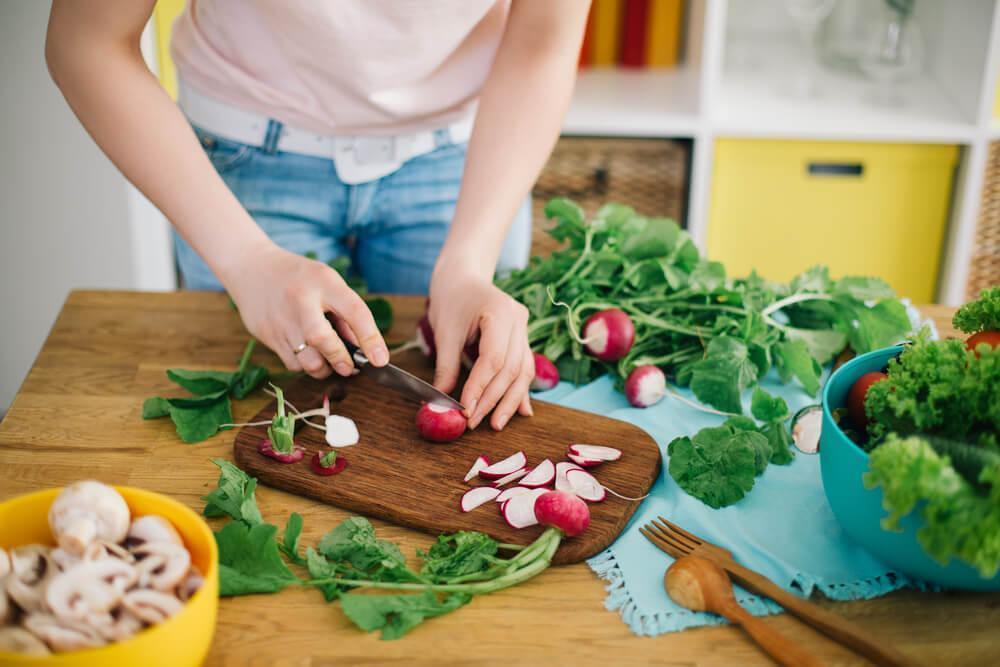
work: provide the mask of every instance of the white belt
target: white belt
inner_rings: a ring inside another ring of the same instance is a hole
[[[280,133],[275,146],[275,150],[331,159],[334,163],[339,179],[348,184],[357,184],[373,180],[394,172],[408,160],[432,151],[439,145],[439,131],[433,130],[389,136],[329,136],[318,134],[281,124]],[[229,140],[257,147],[265,146],[271,119],[264,115],[236,107],[209,97],[197,91],[183,81],[179,81],[179,104],[191,123],[208,132]],[[448,141],[455,143],[467,142],[471,134],[473,120],[471,117],[442,128]]]

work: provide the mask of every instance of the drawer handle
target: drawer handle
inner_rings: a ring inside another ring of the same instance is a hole
[[[807,166],[807,170],[810,175],[817,176],[844,177],[859,177],[863,175],[864,167],[862,163],[824,162],[810,162]]]

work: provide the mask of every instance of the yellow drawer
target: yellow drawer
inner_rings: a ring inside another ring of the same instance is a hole
[[[753,269],[768,279],[784,281],[815,264],[827,265],[835,277],[846,275],[875,275],[887,280],[899,294],[920,302],[933,302],[958,153],[957,146],[748,140],[718,140],[715,145],[714,173],[708,235],[709,256],[724,263],[730,276],[746,275]]]

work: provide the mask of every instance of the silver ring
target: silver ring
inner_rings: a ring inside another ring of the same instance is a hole
[[[297,355],[302,352],[308,347],[307,343],[303,342],[296,346],[292,350],[293,354]]]

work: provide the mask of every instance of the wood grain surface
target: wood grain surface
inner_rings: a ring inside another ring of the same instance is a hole
[[[590,469],[600,482],[624,496],[637,499],[647,493],[660,469],[660,452],[654,440],[638,427],[621,421],[535,400],[533,418],[515,416],[501,433],[484,424],[450,444],[432,443],[423,440],[415,428],[416,404],[364,375],[321,382],[305,377],[287,388],[284,396],[302,411],[320,406],[324,392],[333,396],[331,411],[355,420],[362,438],[358,445],[338,450],[348,461],[348,468],[337,476],[319,477],[311,471],[307,462],[315,452],[330,451],[320,430],[298,426],[295,440],[308,450],[304,461],[285,465],[257,452],[257,445],[266,435],[266,426],[243,427],[234,442],[235,463],[265,484],[435,535],[460,530],[480,530],[505,543],[529,545],[543,530],[540,526],[517,530],[505,522],[493,501],[466,513],[459,510],[460,497],[472,486],[461,481],[478,455],[484,454],[494,463],[522,450],[532,467],[548,457],[553,463],[564,461],[570,443],[606,444],[624,450],[623,458]],[[590,504],[591,522],[584,534],[563,541],[552,562],[559,564],[579,562],[607,548],[619,534],[639,504],[609,494],[604,502]],[[415,349],[393,359],[397,365],[427,379],[434,369]],[[272,402],[250,421],[255,422],[272,419],[276,404]]]
[[[214,486],[219,473],[208,459],[231,456],[235,432],[224,432],[197,446],[180,443],[168,421],[142,422],[141,403],[146,396],[181,394],[163,375],[166,367],[235,368],[247,335],[223,295],[202,293],[150,293],[79,291],[69,297],[0,428],[0,499],[85,478],[141,487],[168,494],[200,512],[202,496]],[[334,605],[324,605],[318,592],[295,588],[280,594],[223,599],[208,665],[314,666],[353,665],[551,665],[729,667],[773,664],[739,630],[730,626],[708,627],[654,637],[637,637],[604,605],[605,585],[584,563],[551,568],[526,584],[477,599],[456,613],[421,625],[402,641],[386,642],[358,632]],[[927,666],[1000,665],[1000,594],[897,592],[873,600],[835,603],[819,598],[817,603],[869,628]],[[350,513],[332,506],[263,486],[256,493],[265,519],[282,526],[292,511],[304,516],[303,543],[312,544]],[[784,614],[763,619],[833,665],[863,665],[865,661]],[[405,554],[430,545],[429,536],[375,519],[379,534],[400,544]],[[423,307],[422,298],[396,298],[395,341],[408,337]],[[261,395],[234,403],[234,417],[245,422],[269,402]],[[952,308],[925,307],[946,336]],[[256,352],[253,361],[278,370],[278,359],[265,350]]]

